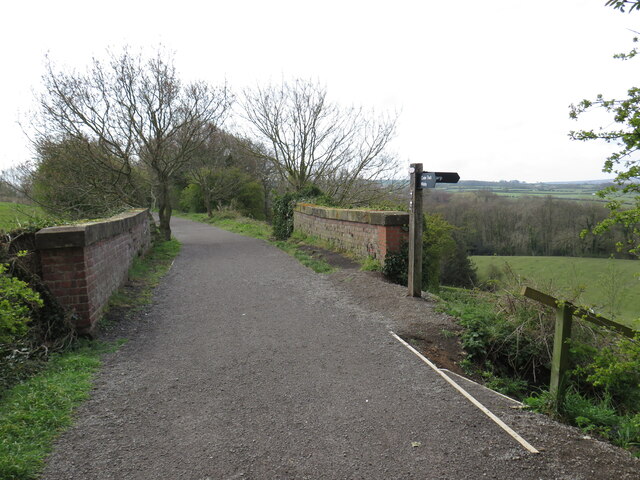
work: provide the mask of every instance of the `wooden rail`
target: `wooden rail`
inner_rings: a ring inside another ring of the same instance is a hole
[[[631,328],[608,319],[565,301],[562,301],[544,293],[525,286],[522,291],[522,295],[556,309],[556,319],[551,371],[550,392],[556,396],[556,408],[561,407],[566,389],[566,376],[569,365],[569,345],[568,341],[571,337],[572,320],[574,316],[600,326],[607,328],[632,339],[638,333]]]

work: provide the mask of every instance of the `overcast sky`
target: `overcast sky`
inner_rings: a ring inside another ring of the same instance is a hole
[[[93,56],[103,57],[107,47],[117,50],[123,45],[152,49],[160,43],[175,53],[175,61],[182,78],[206,80],[216,84],[226,80],[234,90],[284,78],[311,78],[327,85],[330,97],[342,103],[400,112],[398,131],[392,147],[403,163],[422,162],[425,170],[458,171],[463,179],[543,181],[589,180],[607,177],[600,171],[610,146],[570,142],[567,132],[580,126],[592,128],[611,125],[607,117],[592,115],[577,123],[568,119],[568,105],[600,93],[618,98],[637,83],[640,60],[624,62],[612,59],[612,55],[632,48],[633,30],[640,30],[640,13],[624,14],[604,7],[605,0],[540,0],[374,1],[283,1],[255,0],[163,1],[113,0],[109,2],[23,0],[3,4],[0,34],[0,169],[6,169],[29,158],[28,140],[16,122],[33,107],[32,89],[38,89],[46,52],[59,65],[83,70]]]

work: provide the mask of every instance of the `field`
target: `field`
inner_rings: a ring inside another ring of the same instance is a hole
[[[523,283],[562,299],[571,300],[578,304],[591,307],[597,312],[608,318],[614,318],[621,323],[640,328],[640,261],[566,257],[520,257],[490,256],[473,256],[472,259],[478,269],[479,280],[485,281],[495,276],[497,271],[502,272],[502,280],[507,280],[508,276],[504,271],[509,268],[520,277]]]
[[[471,181],[465,182],[463,181],[458,184],[439,184],[437,188],[452,193],[460,193],[477,191],[482,190],[490,191],[497,195],[515,198],[525,196],[533,196],[544,197],[549,196],[560,199],[579,201],[588,201],[601,203],[605,204],[607,202],[595,194],[608,184],[602,183],[574,183],[566,184],[540,183],[534,184],[519,182],[481,182]],[[633,205],[633,197],[630,193],[619,197],[623,204],[629,206]]]
[[[41,211],[38,207],[22,204],[6,202],[0,202],[0,231],[9,231],[36,218],[41,218],[43,215]]]

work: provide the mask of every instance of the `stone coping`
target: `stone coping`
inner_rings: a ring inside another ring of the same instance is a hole
[[[409,221],[409,214],[404,212],[396,211],[359,210],[353,209],[344,209],[325,207],[303,203],[298,203],[295,208],[295,211],[316,217],[375,225],[390,226],[401,226],[408,225]]]
[[[47,249],[79,247],[85,247],[102,240],[114,237],[128,230],[140,222],[140,216],[148,214],[148,209],[135,209],[103,220],[73,225],[69,225],[50,227],[39,230],[36,234],[36,248],[40,250]]]

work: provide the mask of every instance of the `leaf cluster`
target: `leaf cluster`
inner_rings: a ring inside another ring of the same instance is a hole
[[[314,185],[308,185],[301,190],[293,192],[288,192],[282,195],[275,197],[273,203],[273,235],[278,240],[285,240],[289,238],[293,232],[294,210],[295,205],[299,202],[305,201],[319,205],[331,206],[335,205],[330,197],[326,196],[319,188]]]
[[[456,229],[439,214],[432,215],[425,212],[423,220],[422,255],[422,290],[437,291],[440,285],[441,273],[443,262],[447,262],[456,253],[457,247],[452,232]],[[407,286],[408,278],[408,244],[404,243],[398,252],[388,252],[384,260],[383,273],[392,282]],[[470,263],[466,264],[471,268]],[[460,274],[464,276],[465,272]]]
[[[635,10],[640,10],[640,1],[634,0],[607,0],[604,6],[609,6],[624,13],[626,8],[629,7],[629,14]]]
[[[27,333],[32,311],[43,306],[43,302],[38,293],[31,289],[26,282],[10,276],[7,271],[8,269],[8,264],[0,264],[0,343],[10,343],[23,336]]]
[[[640,257],[640,157],[638,153],[640,149],[640,88],[633,87],[627,90],[627,97],[622,99],[607,99],[598,94],[595,100],[584,99],[576,105],[570,105],[570,118],[576,119],[585,112],[594,109],[602,109],[612,115],[616,128],[608,129],[571,131],[569,135],[573,140],[584,141],[599,140],[616,145],[620,148],[604,161],[603,172],[616,173],[615,185],[600,192],[601,197],[609,200],[608,207],[611,213],[609,217],[591,230],[595,233],[602,233],[618,223],[624,225],[631,234],[620,247]],[[625,210],[615,196],[620,193],[634,195],[635,206]],[[623,11],[625,4],[631,3],[631,10],[640,8],[640,2],[608,2],[607,5],[613,5]],[[636,56],[638,50],[634,48],[630,53],[616,55],[616,58],[626,60]]]

